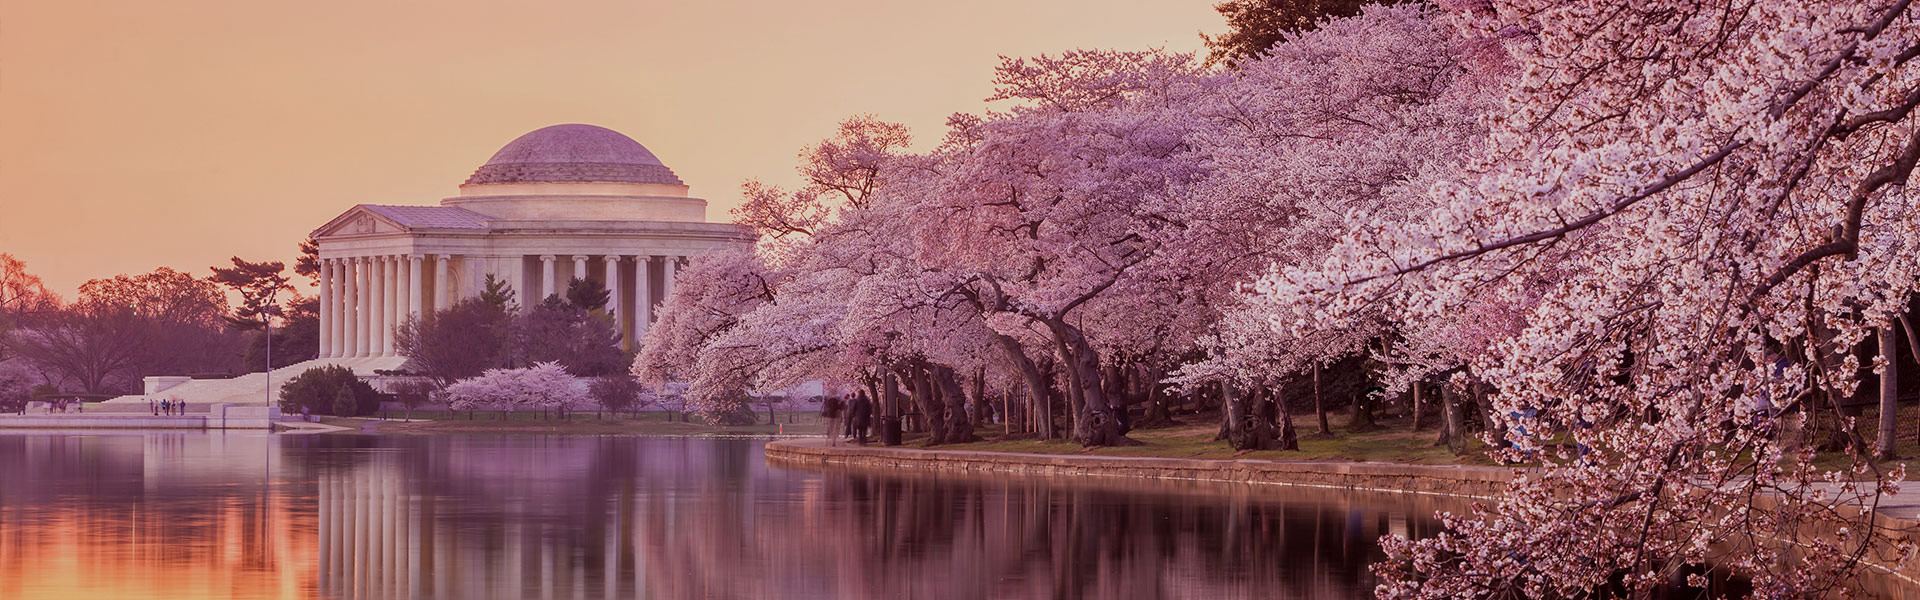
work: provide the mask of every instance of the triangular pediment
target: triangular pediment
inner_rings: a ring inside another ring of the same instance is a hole
[[[312,237],[319,238],[402,233],[408,231],[405,227],[386,216],[382,215],[363,205],[357,205],[314,231]]]

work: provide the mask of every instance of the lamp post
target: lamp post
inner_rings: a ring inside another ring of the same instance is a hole
[[[275,287],[267,292],[266,301],[267,307],[263,315],[263,320],[265,332],[265,356],[266,404],[270,409],[273,405],[273,391],[271,379],[271,374],[273,370],[272,359],[272,319],[275,314],[281,312],[276,301],[279,288]],[[271,431],[271,423],[268,430]]]

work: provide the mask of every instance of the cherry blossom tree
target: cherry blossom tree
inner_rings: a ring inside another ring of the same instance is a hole
[[[1908,191],[1920,141],[1912,110],[1920,101],[1920,22],[1906,0],[1848,3],[1782,0],[1760,2],[1491,0],[1450,6],[1463,38],[1498,50],[1514,74],[1485,143],[1422,192],[1432,206],[1415,220],[1352,221],[1323,262],[1279,266],[1259,282],[1277,328],[1292,332],[1388,305],[1399,322],[1443,323],[1490,293],[1531,287],[1539,297],[1509,305],[1524,312],[1523,325],[1491,336],[1490,352],[1461,354],[1493,389],[1494,418],[1510,421],[1504,457],[1539,461],[1541,468],[1516,481],[1498,508],[1451,516],[1447,535],[1388,544],[1395,558],[1380,567],[1383,597],[1564,596],[1610,587],[1641,594],[1688,566],[1712,562],[1753,578],[1759,596],[1818,595],[1845,585],[1864,558],[1897,561],[1912,555],[1911,546],[1892,543],[1874,523],[1833,505],[1870,511],[1905,475],[1865,461],[1857,436],[1843,448],[1853,466],[1839,473],[1822,473],[1799,432],[1810,419],[1829,417],[1858,382],[1853,347],[1904,310],[1916,282],[1916,195]]]
[[[478,376],[458,381],[446,387],[442,392],[453,410],[557,410],[563,417],[566,411],[587,409],[595,403],[587,380],[570,374],[558,362],[543,362],[524,369],[490,369]]]

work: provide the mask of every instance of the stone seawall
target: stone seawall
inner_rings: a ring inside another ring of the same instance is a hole
[[[186,415],[164,416],[113,414],[63,414],[41,415],[0,415],[0,428],[71,429],[105,428],[118,429],[207,429],[209,417],[205,415]]]
[[[1257,486],[1288,486],[1445,496],[1480,499],[1498,497],[1514,473],[1511,469],[1491,467],[1339,462],[1289,462],[1062,455],[916,449],[832,445],[822,440],[790,440],[769,442],[764,450],[769,463],[802,466],[838,466],[1055,477],[1104,477],[1178,481],[1241,483]]]
[[[40,414],[0,414],[0,428],[56,429],[270,429],[281,417],[280,408],[261,405],[216,404],[206,407],[206,412],[194,412],[184,415],[154,415],[144,412],[107,411],[103,412]]]

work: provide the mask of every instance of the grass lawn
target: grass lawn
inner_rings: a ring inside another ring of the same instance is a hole
[[[1317,426],[1309,414],[1305,420],[1295,420],[1300,442],[1300,451],[1235,451],[1224,441],[1214,440],[1218,430],[1218,414],[1179,416],[1183,424],[1167,428],[1135,429],[1127,437],[1143,442],[1142,446],[1086,448],[1069,441],[1015,440],[998,441],[1003,430],[997,425],[977,428],[975,434],[989,441],[937,446],[941,449],[1048,454],[1216,459],[1239,459],[1317,461],[1369,461],[1417,464],[1491,464],[1480,450],[1485,446],[1476,439],[1471,440],[1468,456],[1456,457],[1442,445],[1437,445],[1438,433],[1431,425],[1417,432],[1409,431],[1409,422],[1404,419],[1381,419],[1379,428],[1366,433],[1348,433],[1346,415],[1330,415],[1331,436],[1317,436]],[[924,444],[924,436],[909,435],[905,443],[912,448]]]

